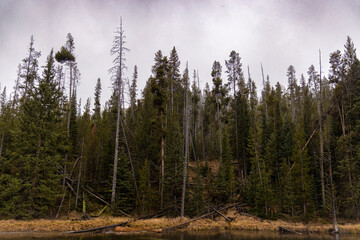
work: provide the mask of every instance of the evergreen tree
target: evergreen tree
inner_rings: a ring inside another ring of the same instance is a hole
[[[33,87],[34,87],[34,84],[38,77],[38,59],[41,55],[41,52],[35,50],[34,45],[34,40],[33,36],[31,36],[29,49],[28,54],[28,55],[23,61],[20,68],[19,69],[21,73],[20,74],[21,78],[23,78],[23,83],[19,86],[23,89],[22,96],[22,100],[25,101],[28,99]]]
[[[95,89],[94,100],[94,110],[93,108],[94,114],[94,119],[96,120],[100,120],[101,116],[101,106],[100,99],[102,87],[101,86],[101,81],[98,77]]]
[[[61,155],[63,147],[63,140],[61,128],[61,112],[59,100],[62,96],[54,79],[55,75],[53,52],[51,51],[44,69],[42,76],[29,94],[29,98],[22,106],[21,124],[17,130],[14,141],[15,151],[9,159],[12,163],[10,168],[4,170],[1,183],[2,192],[0,210],[5,217],[26,218],[42,217],[50,215],[55,216],[54,211],[60,195],[59,181],[61,176],[58,174],[56,166],[60,164]],[[13,174],[12,167],[16,167],[22,174]]]
[[[295,72],[295,68],[291,65],[290,65],[287,70],[288,84],[288,88],[290,92],[291,111],[291,114],[292,122],[296,123],[296,113],[295,98],[296,90],[297,86]]]
[[[130,94],[130,101],[131,115],[134,119],[134,110],[136,102],[137,90],[137,80],[138,76],[137,67],[135,64],[134,69],[134,70],[132,82],[129,90]]]
[[[234,51],[232,51],[229,57],[230,57],[229,61],[225,61],[225,62],[227,69],[226,73],[228,73],[228,84],[231,89],[232,87],[233,93],[233,103],[232,107],[235,111],[233,112],[234,118],[233,120],[234,124],[235,140],[235,144],[231,144],[235,146],[233,155],[238,162],[238,166],[242,165],[241,164],[240,155],[244,156],[241,153],[239,138],[239,122],[238,117],[239,119],[238,111],[236,111],[236,110],[238,106],[237,102],[238,98],[238,93],[236,90],[236,86],[240,87],[240,81],[244,82],[243,77],[241,58],[240,59],[239,54]],[[240,170],[240,166],[239,169],[239,176],[241,175]],[[239,116],[242,117],[244,116]]]
[[[228,134],[225,130],[223,137],[223,153],[221,157],[221,160],[219,164],[219,168],[218,173],[215,184],[215,201],[224,204],[225,204],[234,200],[235,181],[234,170],[232,162],[231,152]]]
[[[247,201],[249,205],[257,215],[267,217],[270,215],[269,209],[272,207],[274,202],[270,179],[271,174],[271,170],[266,168],[264,159],[261,154],[259,154],[258,138],[259,138],[256,134],[255,128],[250,127],[249,135],[248,148],[250,155],[251,171],[250,169],[248,190],[245,192]]]
[[[179,89],[181,88],[180,83],[180,77],[181,77],[179,68],[180,66],[180,61],[175,47],[172,48],[169,58],[168,71],[167,73],[170,84],[170,105],[169,109],[171,114],[175,113],[174,112],[174,108],[179,114],[179,107],[181,106],[178,106],[181,95],[179,95]]]
[[[151,89],[153,96],[153,104],[157,112],[157,119],[161,124],[160,133],[161,145],[160,149],[161,153],[161,182],[160,199],[160,203],[161,209],[163,206],[164,189],[165,167],[165,128],[166,102],[168,98],[167,90],[168,86],[167,71],[168,73],[168,62],[167,57],[163,57],[160,49],[155,55],[155,64],[153,67],[153,73],[156,75],[150,79]]]
[[[214,102],[216,111],[216,115],[215,118],[217,122],[218,135],[219,151],[220,157],[222,154],[222,116],[221,111],[224,104],[224,98],[227,92],[225,87],[223,87],[221,76],[222,68],[219,62],[215,61],[214,62],[211,75],[213,83],[213,87],[212,92],[214,98]]]

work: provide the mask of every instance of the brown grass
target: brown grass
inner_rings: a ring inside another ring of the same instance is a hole
[[[226,215],[235,219],[232,223],[227,223],[222,217],[218,217],[213,220],[209,219],[203,219],[190,223],[184,230],[194,231],[209,230],[243,230],[271,232],[277,232],[280,226],[301,232],[326,233],[332,228],[332,225],[328,223],[308,223],[310,224],[288,222],[281,220],[272,221],[264,220],[252,217],[239,215],[234,211],[229,211]],[[125,218],[107,217],[105,216],[94,219],[85,221],[60,220],[42,220],[44,219],[27,221],[11,220],[0,220],[0,232],[61,232],[81,230],[116,224],[130,219]],[[142,220],[132,222],[126,227],[119,227],[114,230],[119,232],[159,232],[161,229],[170,227],[181,223],[180,218],[158,218],[154,219]],[[340,224],[339,226],[342,233],[360,234],[360,223],[353,223],[349,224]],[[185,218],[183,221],[190,220]]]
[[[74,231],[79,230],[99,227],[107,225],[111,225],[128,220],[126,218],[104,217],[84,221],[78,220],[80,221],[64,220],[44,220],[44,219],[24,221],[18,220],[0,220],[0,232],[26,232],[30,231],[41,232],[59,232]]]

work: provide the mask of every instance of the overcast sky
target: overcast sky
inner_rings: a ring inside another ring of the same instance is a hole
[[[262,1],[210,0],[119,0],[115,1],[58,0],[0,0],[0,77],[1,89],[6,85],[8,94],[13,90],[18,65],[27,54],[31,34],[34,36],[36,50],[41,51],[40,67],[45,64],[46,57],[53,47],[56,52],[65,43],[67,33],[71,32],[75,41],[75,52],[82,79],[78,88],[78,96],[84,101],[89,97],[93,98],[96,79],[100,77],[103,85],[102,103],[109,99],[111,92],[110,76],[107,71],[112,65],[112,58],[109,54],[113,39],[113,33],[122,18],[128,47],[131,51],[127,55],[127,77],[131,78],[134,66],[138,65],[139,79],[138,86],[141,91],[151,73],[155,51],[161,50],[167,56],[174,45],[180,58],[182,72],[188,60],[190,70],[199,69],[201,89],[208,81],[211,87],[211,68],[214,61],[220,61],[225,72],[224,61],[228,59],[231,49],[236,51],[241,55],[244,71],[249,64],[252,77],[256,82],[258,88],[262,88],[260,63],[263,63],[265,74],[269,75],[272,86],[279,81],[282,85],[287,86],[286,70],[289,65],[294,65],[298,79],[301,73],[306,74],[308,67],[313,63],[318,71],[318,49],[322,52],[323,69],[327,76],[329,54],[338,49],[342,51],[347,35],[351,36],[356,47],[360,47],[360,1],[354,0],[335,1],[329,0],[308,1],[304,0],[266,0]],[[227,80],[224,71],[222,79]]]

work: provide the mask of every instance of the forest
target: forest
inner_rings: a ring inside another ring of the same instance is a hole
[[[186,62],[181,62],[185,70],[180,72],[180,59],[175,46],[167,55],[160,50],[155,53],[152,73],[139,97],[137,88],[138,76],[137,67],[128,70],[130,77],[125,77],[127,47],[123,29],[121,25],[114,34],[112,54],[114,60],[111,68],[112,96],[101,106],[102,79],[98,78],[93,94],[82,105],[76,94],[80,75],[76,57],[75,41],[70,33],[66,36],[63,47],[50,51],[43,66],[39,66],[40,51],[36,49],[32,35],[28,49],[19,65],[14,89],[8,94],[6,87],[1,88],[0,114],[0,219],[56,218],[72,211],[79,211],[98,212],[102,209],[113,215],[146,215],[170,208],[169,216],[197,216],[208,211],[208,205],[220,207],[233,203],[247,203],[246,210],[251,214],[267,219],[286,218],[304,220],[323,218],[331,220],[360,218],[360,65],[352,39],[346,37],[343,51],[337,50],[329,55],[330,72],[322,72],[320,50],[318,62],[310,65],[306,74],[297,74],[294,66],[290,65],[286,70],[288,86],[271,85],[271,78],[262,72],[262,87],[256,86],[248,67],[243,66],[239,52],[231,51],[228,59],[214,62],[210,68],[212,81],[200,90],[198,71],[189,69]]]

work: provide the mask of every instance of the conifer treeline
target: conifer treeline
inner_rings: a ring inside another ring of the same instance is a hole
[[[1,98],[0,133],[0,218],[24,219],[56,216],[75,210],[81,211],[84,200],[88,211],[96,211],[103,208],[105,202],[111,203],[111,214],[146,214],[174,206],[173,216],[182,215],[183,206],[185,215],[194,216],[208,211],[204,201],[214,206],[218,206],[234,202],[247,202],[250,213],[269,218],[289,216],[307,219],[314,217],[329,217],[332,212],[343,218],[360,218],[360,65],[352,40],[347,38],[344,51],[331,52],[329,73],[321,73],[321,64],[311,65],[305,75],[296,74],[295,67],[290,65],[287,70],[288,86],[271,86],[269,76],[263,76],[263,89],[259,92],[248,68],[244,70],[239,53],[232,51],[225,62],[214,61],[211,74],[212,83],[201,90],[199,86],[199,73],[186,68],[180,73],[180,62],[175,46],[167,57],[160,51],[156,52],[152,72],[140,97],[137,96],[138,69],[135,65],[131,81],[126,82],[122,74],[126,63],[124,54],[115,56],[113,72],[113,94],[102,109],[101,103],[101,80],[97,79],[94,96],[94,107],[90,110],[90,99],[81,110],[76,93],[80,75],[76,60],[74,39],[69,33],[65,45],[58,51],[51,51],[44,66],[39,67],[40,52],[35,50],[33,37],[26,56],[19,66],[14,91],[8,95],[3,87]],[[118,146],[118,157],[114,159],[115,146]],[[117,45],[120,35],[114,41],[115,53]],[[105,200],[100,202],[93,194]]]

